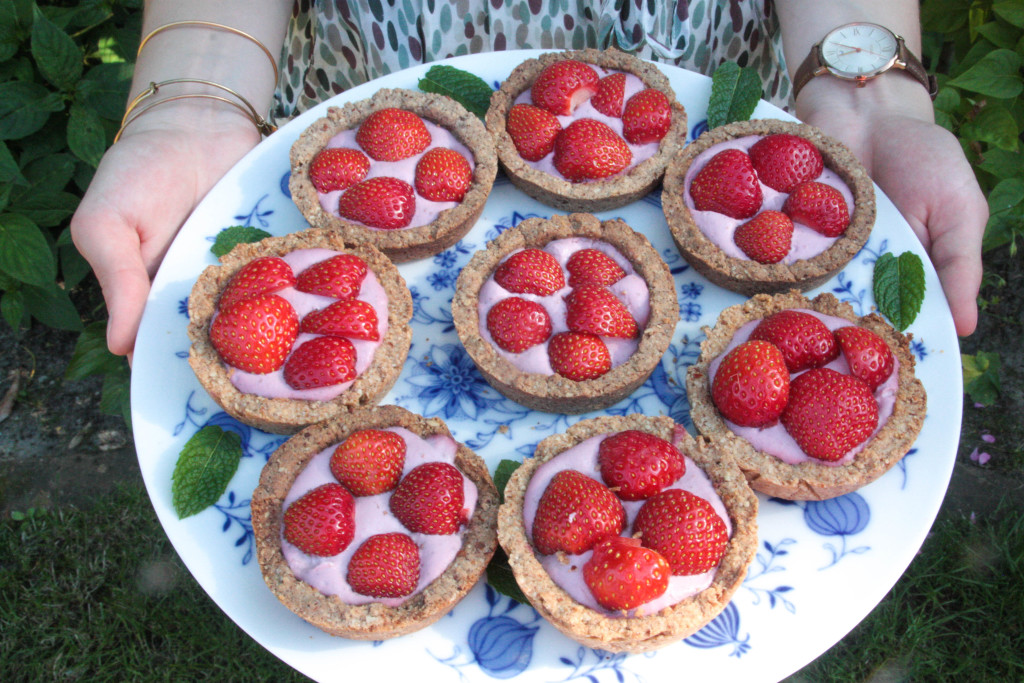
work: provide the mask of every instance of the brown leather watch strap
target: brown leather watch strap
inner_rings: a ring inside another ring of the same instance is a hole
[[[793,77],[793,99],[795,99],[802,88],[813,78],[827,71],[823,66],[820,57],[820,48],[821,44],[820,42],[813,45],[807,56],[797,69]]]
[[[896,67],[901,68],[920,82],[921,82],[928,92],[930,97],[934,100],[937,95],[937,82],[934,76],[929,74],[919,59],[906,47],[905,42],[902,36],[896,35],[898,47]]]

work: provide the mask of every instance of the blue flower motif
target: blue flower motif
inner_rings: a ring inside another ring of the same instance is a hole
[[[740,657],[751,649],[749,633],[741,639],[739,635],[740,623],[739,609],[731,601],[722,612],[696,633],[685,639],[686,643],[692,646],[705,649],[715,648],[726,645],[733,645],[733,650],[729,656]]]
[[[680,318],[687,322],[696,322],[700,320],[702,313],[702,305],[691,301],[680,302]]]
[[[265,209],[261,209],[260,206],[270,195],[264,194],[256,203],[251,211],[247,214],[234,215],[234,219],[241,222],[241,225],[248,226],[255,226],[256,223],[263,227],[269,227],[269,222],[265,219],[274,213],[273,210]]]
[[[870,241],[865,244],[855,257],[856,258],[863,256],[862,263],[869,265],[874,264],[882,254],[886,252],[888,248],[888,239],[882,239],[878,247],[874,248],[870,246]]]
[[[692,283],[686,283],[680,286],[680,297],[683,299],[696,299],[700,297],[703,291],[704,286],[700,284],[691,282]]]
[[[431,347],[427,355],[414,364],[413,373],[407,382],[420,389],[417,396],[423,403],[422,414],[426,416],[440,416],[446,419],[460,417],[475,421],[488,406],[489,401],[486,397],[494,392],[477,372],[474,364],[460,344],[446,344]]]
[[[768,554],[756,553],[755,563],[751,565],[744,580],[743,587],[753,593],[755,597],[754,605],[760,604],[762,597],[767,597],[770,608],[781,605],[790,613],[795,613],[795,605],[786,598],[786,594],[793,590],[793,586],[785,585],[779,585],[768,589],[752,586],[751,584],[766,575],[785,571],[785,568],[777,564],[777,560],[788,555],[787,546],[795,544],[795,540],[791,538],[785,538],[774,544],[766,540],[762,544]]]
[[[187,296],[179,301],[177,309],[179,314],[184,315],[187,319],[189,316],[188,311],[188,307],[189,297]]]
[[[254,547],[254,535],[252,527],[250,499],[238,499],[232,490],[228,495],[227,504],[215,504],[214,508],[223,514],[225,519],[221,529],[222,533],[227,533],[235,524],[241,528],[241,535],[236,540],[233,546],[246,548],[241,561],[244,566],[252,560]]]
[[[627,673],[638,681],[642,680],[640,676],[624,667],[628,660],[628,656],[624,653],[614,654],[598,649],[581,647],[577,649],[575,661],[565,656],[559,657],[559,661],[566,666],[574,667],[572,672],[563,680],[567,681],[586,678],[591,683],[598,683],[598,674],[608,671],[614,673],[617,682],[624,683]],[[649,656],[654,656],[652,652]]]
[[[521,213],[518,211],[514,211],[510,216],[506,216],[496,221],[494,229],[487,232],[485,236],[486,240],[490,241],[505,231],[516,226],[525,219],[535,217],[540,217],[544,218],[548,217],[533,213]]]
[[[280,180],[279,185],[282,194],[289,199],[291,199],[290,186],[289,188],[290,178],[291,173],[289,169],[282,176]]]
[[[839,536],[842,540],[841,548],[836,548],[829,543],[823,546],[832,553],[832,562],[821,569],[833,566],[848,553],[860,554],[871,549],[867,546],[846,550],[846,538],[859,533],[865,529],[870,520],[870,509],[865,499],[857,493],[853,492],[840,497],[819,501],[809,501],[804,508],[804,520],[812,531],[824,536]]]
[[[492,677],[502,679],[515,677],[529,666],[533,651],[533,639],[540,627],[525,625],[507,615],[488,616],[478,620],[471,627],[467,637],[468,645],[481,669]]]
[[[691,130],[690,135],[690,139],[694,140],[709,129],[708,123],[706,119],[696,122]]]
[[[929,354],[923,340],[919,339],[913,339],[910,343],[911,349],[919,361],[923,361]]]
[[[441,270],[432,272],[428,275],[427,280],[436,291],[440,291],[448,289],[453,289],[458,275],[457,271],[451,270]]]
[[[862,315],[864,308],[864,299],[867,295],[867,290],[863,288],[858,291],[854,290],[855,285],[847,276],[844,272],[840,272],[837,277],[839,285],[838,287],[833,287],[833,291],[838,297],[842,301],[849,303],[856,311],[858,315]]]

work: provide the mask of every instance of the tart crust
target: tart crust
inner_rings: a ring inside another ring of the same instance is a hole
[[[493,142],[480,120],[455,101],[445,96],[400,89],[382,89],[368,99],[329,108],[326,116],[317,120],[302,133],[290,149],[291,171],[289,187],[293,200],[312,227],[331,229],[340,233],[347,241],[373,244],[395,262],[403,262],[431,256],[453,245],[469,231],[479,218],[493,185],[497,170],[497,161]],[[317,192],[309,177],[309,167],[314,158],[333,136],[345,130],[356,128],[371,114],[384,108],[397,108],[409,111],[446,129],[471,151],[474,157],[473,178],[469,189],[460,204],[441,212],[434,221],[424,226],[391,230],[374,229],[326,212],[321,206]]]
[[[547,437],[513,474],[504,491],[505,501],[500,508],[498,520],[498,539],[507,555],[517,581],[534,608],[564,634],[587,646],[614,652],[642,652],[655,649],[689,636],[713,619],[726,605],[743,580],[756,551],[758,501],[741,472],[726,452],[712,447],[702,438],[695,439],[668,417],[635,415],[605,416],[577,422],[564,433]],[[566,450],[593,436],[637,428],[671,441],[707,473],[730,515],[733,532],[712,584],[704,591],[651,615],[623,618],[610,618],[577,602],[552,580],[535,555],[527,536],[523,519],[523,503],[528,483],[539,466]]]
[[[528,195],[547,205],[566,211],[595,212],[620,207],[638,200],[649,193],[661,180],[669,161],[685,144],[687,132],[686,114],[666,76],[654,65],[612,48],[602,51],[588,48],[584,50],[542,54],[539,58],[526,60],[516,67],[493,95],[485,118],[487,129],[494,139],[500,164],[512,183]],[[659,90],[667,96],[672,106],[672,125],[660,143],[658,152],[625,173],[604,179],[579,183],[573,183],[533,168],[520,155],[506,130],[508,114],[517,97],[530,88],[542,70],[555,61],[576,60],[604,68],[631,73],[641,79],[647,87]]]
[[[188,335],[191,342],[189,362],[200,382],[209,394],[228,414],[244,423],[269,432],[291,434],[306,426],[347,412],[376,404],[391,388],[398,378],[411,344],[412,299],[404,280],[392,262],[382,253],[370,245],[352,245],[339,232],[310,230],[279,237],[271,237],[256,243],[238,245],[220,259],[221,265],[207,267],[200,275],[190,294]],[[269,398],[241,392],[231,382],[227,367],[210,341],[209,330],[220,294],[233,276],[242,266],[259,257],[284,255],[293,251],[308,248],[321,248],[359,255],[379,280],[388,297],[388,329],[369,367],[339,396],[329,401],[317,401],[281,398]]]
[[[873,184],[866,170],[847,147],[810,125],[770,119],[734,122],[705,132],[670,162],[663,183],[662,206],[673,238],[682,256],[702,275],[717,285],[749,296],[758,293],[784,292],[794,288],[804,291],[819,286],[831,278],[849,262],[867,241],[875,221],[876,208]],[[685,176],[695,158],[715,144],[750,135],[764,135],[788,133],[810,140],[821,153],[825,167],[837,173],[850,189],[855,200],[849,227],[827,250],[810,259],[802,259],[790,264],[761,264],[756,261],[739,259],[727,255],[701,232],[684,200]]]
[[[912,446],[922,428],[927,406],[926,392],[914,373],[915,358],[910,349],[910,335],[902,335],[876,313],[861,317],[855,315],[851,306],[828,293],[821,294],[810,300],[795,290],[784,294],[754,296],[746,302],[724,309],[713,328],[704,328],[707,338],[702,342],[699,360],[687,371],[687,391],[691,406],[691,416],[697,429],[718,447],[732,456],[746,475],[752,488],[768,495],[791,500],[824,500],[851,492],[875,480],[897,463]],[[878,432],[868,440],[861,452],[848,465],[828,466],[811,460],[794,465],[788,464],[771,455],[757,450],[747,441],[730,430],[713,404],[708,371],[711,361],[723,353],[739,328],[747,322],[763,318],[779,310],[801,308],[846,319],[879,335],[886,343],[899,362],[898,388],[892,415]]]
[[[463,545],[453,561],[439,577],[400,606],[390,607],[377,603],[350,606],[335,596],[327,596],[295,576],[284,557],[281,547],[283,515],[282,502],[296,478],[313,456],[357,430],[371,428],[402,427],[422,437],[437,435],[451,436],[447,426],[438,418],[423,418],[397,406],[385,405],[357,412],[309,427],[293,436],[273,453],[264,468],[252,498],[252,522],[260,568],[267,585],[285,606],[305,620],[332,635],[355,639],[383,639],[402,635],[421,629],[442,617],[471,590],[484,571],[497,546],[496,523],[499,502],[497,492],[484,461],[467,447],[458,442],[455,464],[478,488],[478,500],[463,539]]]
[[[660,361],[671,341],[678,318],[678,307],[673,277],[667,266],[646,238],[618,219],[602,221],[590,214],[577,213],[566,216],[557,214],[549,219],[531,218],[504,232],[475,254],[459,275],[452,304],[453,319],[460,340],[488,383],[508,398],[535,410],[560,413],[580,413],[607,407],[630,395],[645,381]],[[598,378],[584,381],[574,381],[557,374],[547,375],[523,372],[499,355],[480,333],[478,305],[480,289],[501,261],[513,251],[530,247],[540,248],[554,240],[568,237],[587,237],[610,243],[632,264],[635,270],[647,283],[650,299],[650,317],[641,334],[637,350],[627,361]]]

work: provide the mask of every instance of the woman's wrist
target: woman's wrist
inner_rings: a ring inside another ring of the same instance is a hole
[[[859,87],[853,82],[826,75],[812,79],[800,92],[796,102],[796,115],[802,120],[821,120],[824,115],[839,116],[844,120],[850,118],[863,119],[865,124],[880,116],[902,116],[934,123],[933,103],[926,89],[912,76],[899,70],[891,70]]]

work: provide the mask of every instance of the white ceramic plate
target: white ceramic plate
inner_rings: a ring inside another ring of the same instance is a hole
[[[132,383],[133,421],[139,461],[152,502],[172,543],[202,587],[243,630],[293,667],[317,680],[355,680],[387,670],[389,676],[481,680],[513,677],[524,682],[587,679],[592,681],[659,680],[668,673],[691,680],[777,680],[797,670],[844,637],[882,598],[908,566],[934,520],[951,475],[960,429],[962,390],[957,340],[941,287],[915,236],[888,199],[879,193],[877,226],[867,245],[844,271],[818,291],[831,291],[862,315],[872,311],[871,278],[873,263],[882,252],[912,250],[925,257],[928,291],[921,313],[911,329],[918,372],[928,393],[928,416],[914,450],[887,475],[856,493],[821,503],[793,503],[761,498],[758,553],[745,581],[724,613],[691,638],[648,655],[616,656],[579,646],[553,629],[528,606],[519,605],[481,583],[446,618],[415,634],[384,642],[356,642],[328,636],[293,615],[265,588],[255,557],[248,502],[265,460],[283,438],[242,426],[224,414],[200,387],[187,363],[186,300],[202,268],[216,262],[208,247],[221,228],[251,224],[278,236],[307,226],[287,195],[288,151],[302,130],[325,111],[326,103],[281,128],[233,168],[196,210],[171,247],[154,283],[138,337]],[[399,266],[414,296],[413,343],[401,377],[385,402],[445,420],[456,438],[476,450],[493,469],[501,459],[527,457],[537,442],[583,418],[532,412],[500,396],[483,381],[459,343],[451,322],[450,302],[458,270],[499,231],[529,216],[553,214],[500,178],[479,222],[460,244],[432,258]],[[744,299],[708,283],[682,260],[672,243],[656,195],[601,217],[620,217],[647,236],[674,271],[682,317],[670,350],[647,384],[607,413],[667,414],[692,428],[684,385],[686,367],[697,357],[702,326],[713,324],[720,310]],[[205,424],[218,424],[241,433],[246,454],[224,497],[212,508],[180,522],[171,506],[171,474],[182,445]],[[711,79],[673,67],[663,67],[687,112],[692,134],[703,129]],[[460,57],[447,62],[497,85],[517,63],[540,52],[522,51]],[[395,73],[342,94],[330,103],[364,99],[381,87],[415,88],[426,66]],[[754,117],[791,118],[762,101]]]

